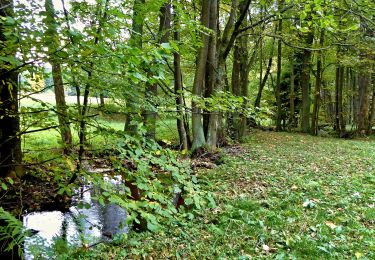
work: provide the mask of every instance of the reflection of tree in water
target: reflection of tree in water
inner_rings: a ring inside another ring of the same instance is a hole
[[[116,204],[109,204],[102,206],[95,200],[91,200],[94,191],[90,189],[84,191],[91,194],[78,194],[76,202],[85,202],[90,204],[90,208],[84,208],[80,209],[73,205],[67,213],[57,212],[46,212],[32,213],[25,218],[33,217],[34,221],[33,228],[35,228],[36,234],[32,236],[25,241],[25,258],[29,259],[42,257],[47,258],[54,252],[63,254],[69,251],[70,246],[94,245],[94,244],[107,241],[117,235],[127,233],[128,230],[125,224],[126,216],[126,210]],[[53,219],[57,222],[48,230],[48,234],[45,233],[46,229],[45,216],[51,216],[48,218]],[[61,216],[58,221],[57,215]]]
[[[126,210],[118,205],[116,204],[109,204],[104,207],[103,212],[103,220],[102,224],[103,224],[102,234],[107,237],[109,238],[113,238],[116,234],[120,234],[127,233],[127,226],[125,225],[126,215]]]

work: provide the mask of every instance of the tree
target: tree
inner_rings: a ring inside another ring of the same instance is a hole
[[[322,66],[322,50],[319,50],[317,55],[316,76],[314,95],[313,113],[312,116],[312,125],[311,130],[313,135],[317,135],[318,133],[318,126],[319,114],[320,102],[322,79],[323,75]],[[324,45],[325,31],[324,29],[321,29],[319,43],[319,48],[323,48]]]
[[[14,177],[21,176],[23,172],[21,163],[22,161],[19,115],[18,104],[18,75],[17,68],[15,64],[16,43],[15,39],[12,39],[11,32],[15,23],[12,17],[13,13],[13,1],[9,0],[1,0],[0,3],[0,55],[10,61],[2,60],[0,64],[0,73],[1,77],[0,84],[0,177],[10,176]]]
[[[278,39],[277,56],[277,74],[276,85],[275,94],[277,107],[276,118],[276,129],[277,131],[281,131],[282,127],[281,126],[282,113],[281,100],[281,89],[280,85],[281,79],[281,69],[282,63],[281,65],[282,59],[282,39],[280,38]],[[282,19],[280,19],[278,23],[278,32],[280,37],[281,37],[282,31]],[[279,12],[282,8],[283,4],[283,0],[278,0],[278,6]]]
[[[132,135],[136,134],[138,130],[138,125],[141,120],[139,116],[140,112],[139,101],[138,103],[141,93],[139,83],[133,92],[129,94],[127,101],[127,115],[124,130],[128,133]],[[143,33],[144,17],[142,11],[142,4],[145,4],[144,0],[134,0],[133,9],[132,25],[132,29],[131,36],[129,42],[130,46],[135,48],[142,49],[142,43],[143,45],[142,39]]]
[[[196,67],[195,71],[193,87],[192,92],[195,98],[201,97],[203,93],[203,86],[205,74],[205,69],[208,52],[208,48],[209,36],[205,33],[202,32],[201,35],[202,46],[199,48],[196,63]],[[192,103],[192,128],[193,140],[191,149],[194,150],[204,147],[206,143],[203,126],[201,109],[198,106],[197,102],[193,100]],[[200,21],[202,26],[208,29],[210,20],[210,9],[211,1],[207,0],[202,0],[201,15]]]
[[[60,41],[57,30],[57,23],[56,23],[54,7],[52,1],[53,0],[45,0],[46,19],[45,22],[47,26],[46,37],[46,42],[48,45],[49,55],[50,59],[49,60],[52,66],[52,72],[56,103],[56,111],[58,118],[61,137],[62,141],[64,145],[64,151],[67,153],[72,144],[72,136],[69,123],[69,119],[67,111],[67,106],[65,101],[65,97],[64,86],[62,75],[61,62],[59,56],[59,51]]]
[[[181,56],[178,51],[174,51],[173,55],[174,57],[173,63],[174,65],[174,93],[176,97],[176,103],[177,117],[176,121],[177,123],[177,128],[179,135],[179,140],[180,146],[184,150],[188,150],[190,146],[190,140],[188,124],[186,116],[184,112],[184,96],[182,75],[181,64]],[[180,25],[177,8],[178,8],[175,4],[174,6],[173,22],[174,26],[173,38],[178,44],[180,41]]]

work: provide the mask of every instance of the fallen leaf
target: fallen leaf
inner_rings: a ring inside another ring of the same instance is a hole
[[[326,225],[332,229],[335,229],[337,226],[333,223],[328,221],[324,223],[326,224]]]

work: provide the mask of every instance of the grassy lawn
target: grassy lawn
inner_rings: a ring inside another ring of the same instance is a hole
[[[312,137],[307,135],[267,132],[253,132],[242,147],[236,147],[226,150],[225,163],[215,169],[198,171],[198,175],[205,188],[215,193],[217,207],[200,212],[199,216],[187,224],[177,223],[167,231],[156,234],[132,234],[125,245],[117,246],[99,245],[96,251],[89,251],[90,257],[119,259],[126,256],[136,258],[144,256],[156,259],[174,258],[213,259],[223,258],[230,259],[268,258],[285,259],[375,259],[374,225],[375,215],[375,142],[363,140],[346,140]]]

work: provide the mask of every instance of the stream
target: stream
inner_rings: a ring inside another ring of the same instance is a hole
[[[127,234],[128,228],[125,224],[126,214],[126,210],[118,205],[112,204],[101,205],[93,198],[100,190],[91,184],[80,187],[75,191],[70,208],[67,212],[55,211],[50,211],[34,212],[28,213],[23,216],[23,224],[26,228],[31,229],[34,234],[25,240],[24,247],[25,259],[34,259],[34,255],[43,254],[39,251],[45,249],[53,245],[54,241],[59,238],[63,238],[69,245],[74,245],[79,246],[84,245],[89,246],[101,241],[108,241],[114,236],[118,234]],[[104,173],[104,179],[112,183],[115,189],[120,189],[121,180],[121,176],[109,177]],[[77,208],[78,203],[90,205],[90,207]]]

